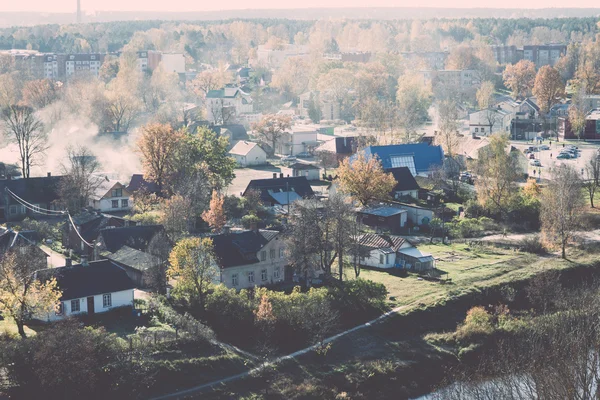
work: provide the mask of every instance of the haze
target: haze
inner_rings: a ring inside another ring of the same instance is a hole
[[[82,0],[82,9],[88,13],[96,11],[161,11],[168,12],[249,9],[276,9],[324,7],[413,7],[417,4],[407,1],[374,0],[376,1],[356,0],[308,0],[301,2],[283,2],[276,0],[257,0],[250,3],[244,1],[236,0],[224,3],[220,2],[201,2],[186,0],[157,1],[137,0]],[[57,0],[50,2],[45,0],[10,1],[4,0],[0,6],[0,12],[17,12],[21,11],[36,12],[74,12],[76,5],[76,0]],[[563,1],[557,0],[534,0],[527,2],[516,0],[507,0],[501,3],[496,3],[492,6],[504,8],[558,8],[562,7],[577,8],[596,7],[598,3],[592,0],[580,0],[572,1],[567,4]],[[462,0],[451,3],[441,0],[423,0],[418,2],[418,7],[463,8],[479,8],[487,4],[477,0]]]

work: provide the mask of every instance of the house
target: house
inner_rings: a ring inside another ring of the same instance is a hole
[[[303,198],[309,198],[314,197],[314,192],[309,182],[305,176],[297,177],[283,177],[282,173],[278,178],[275,172],[272,179],[263,179],[251,180],[242,195],[244,196],[251,191],[258,191],[260,194],[261,201],[265,206],[286,205]]]
[[[208,121],[214,124],[230,124],[236,121],[238,115],[246,113],[253,113],[253,103],[249,94],[245,92],[240,88],[233,86],[227,86],[218,90],[210,90],[206,95],[206,113]]]
[[[233,148],[237,142],[242,141],[247,141],[250,139],[246,129],[243,125],[239,124],[227,124],[225,125],[210,125],[209,128],[210,129],[218,135],[216,136],[227,138],[228,142],[228,149]]]
[[[463,92],[475,90],[481,83],[481,78],[477,71],[473,70],[446,70],[422,70],[418,72],[424,84],[431,87],[434,91],[441,87],[454,87]]]
[[[312,126],[294,125],[277,140],[275,144],[275,154],[284,155],[294,155],[305,152],[309,152],[315,149],[320,144],[318,140],[318,132],[316,128]]]
[[[323,152],[333,154],[336,158],[339,163],[344,159],[350,156],[356,152],[357,144],[357,138],[350,136],[346,136],[342,137],[336,137],[326,141],[320,145],[315,149],[315,153]]]
[[[326,93],[321,93],[316,91],[314,92],[307,92],[299,96],[298,113],[301,117],[310,118],[309,111],[313,106],[318,106],[321,116],[321,120],[336,120],[340,119],[340,106],[338,101],[334,100],[331,96]],[[319,121],[312,121],[318,124]],[[313,102],[318,103],[313,105]]]
[[[407,197],[418,199],[419,186],[413,175],[408,167],[389,168],[387,172],[391,173],[396,181],[396,185],[392,192],[392,197],[396,199],[401,199]]]
[[[359,244],[366,255],[360,259],[360,264],[369,267],[388,269],[389,268],[403,268],[416,271],[427,271],[435,268],[435,261],[432,255],[420,251],[405,239],[399,236],[367,233],[362,235],[359,240]]]
[[[138,225],[116,228],[107,228],[100,230],[98,237],[96,239],[96,244],[97,252],[101,254],[107,251],[111,253],[115,253],[124,246],[128,246],[137,250],[146,251],[152,240],[156,235],[165,233],[163,225]]]
[[[230,288],[240,289],[283,282],[285,275],[285,268],[288,264],[285,242],[278,231],[264,230],[251,230],[238,232],[228,231],[219,235],[212,236],[215,257],[220,271],[220,282]]]
[[[89,204],[90,207],[101,212],[129,211],[131,207],[129,197],[130,199],[130,193],[124,185],[117,181],[105,178],[90,197]]]
[[[554,66],[562,56],[566,54],[567,50],[567,45],[563,44],[548,44],[546,45],[525,45],[522,50],[523,54],[523,59],[531,61],[539,68],[540,67],[546,65]]]
[[[418,226],[428,225],[431,220],[436,216],[433,210],[428,208],[423,207],[412,204],[408,204],[404,203],[394,202],[393,205],[397,208],[405,211],[406,215],[407,225]]]
[[[155,182],[148,181],[144,178],[143,174],[133,174],[129,184],[126,189],[131,195],[135,195],[135,192],[142,190],[150,194],[154,194],[159,195],[161,194],[160,190],[158,186]]]
[[[291,165],[286,168],[282,168],[282,171],[289,171],[288,176],[297,177],[306,177],[308,181],[320,180],[320,167],[314,164],[311,164],[298,162]]]
[[[439,167],[443,166],[444,154],[442,147],[438,145],[430,145],[426,143],[418,143],[414,144],[404,144],[381,146],[369,146],[362,150],[367,159],[371,157],[377,157],[380,161],[384,170],[400,167],[408,167],[413,175],[427,176],[433,167]],[[351,156],[351,161],[357,156]]]
[[[44,177],[33,177],[25,179],[14,179],[9,176],[5,179],[0,181],[0,222],[21,220],[27,217],[40,217],[40,214],[34,211],[37,208],[53,210],[61,210],[62,208],[58,205],[60,198],[58,193],[58,189],[62,178],[61,176],[53,176],[49,173]],[[33,205],[33,207],[27,207],[20,201],[16,199],[14,195],[25,201]]]
[[[386,205],[379,205],[371,207],[367,207],[357,210],[357,219],[363,224],[375,228],[379,232],[387,232],[398,233],[405,225],[407,221],[407,212],[397,207]]]
[[[600,110],[591,110],[586,117],[586,124],[582,133],[579,134],[573,131],[568,117],[562,117],[558,119],[558,135],[564,139],[574,139],[579,138],[589,140],[595,140],[600,139]]]
[[[258,143],[246,141],[238,141],[229,152],[230,156],[235,159],[239,166],[244,167],[259,165],[263,165],[267,163],[267,154]]]
[[[27,230],[23,231],[15,231],[9,228],[0,228],[0,257],[12,251],[21,251],[25,247],[29,252],[30,262],[40,266],[46,267],[48,256],[38,245],[40,243],[41,239],[36,231]]]
[[[72,217],[76,230],[70,222],[63,223],[62,234],[62,242],[65,247],[72,250],[81,255],[86,255],[92,260],[94,256],[93,249],[84,243],[84,241],[91,243],[98,238],[101,230],[109,228],[118,228],[138,225],[135,221],[112,215],[95,212],[84,212]]]
[[[47,315],[45,319],[49,321],[56,321],[73,315],[102,313],[118,307],[134,306],[134,284],[123,269],[109,260],[105,260],[88,262],[84,259],[81,264],[71,265],[71,259],[66,259],[67,264],[62,267],[40,270],[35,273],[38,280],[44,283],[55,277],[57,286],[62,293],[59,306],[55,312]]]
[[[469,114],[469,129],[471,136],[487,136],[497,132],[504,132],[508,133],[510,130],[511,122],[513,118],[513,114],[498,107],[496,108],[491,108],[474,112]]]
[[[100,258],[109,260],[124,269],[127,274],[137,288],[143,288],[148,286],[152,278],[151,276],[152,272],[161,267],[166,261],[147,252],[143,251],[125,245],[113,253],[107,251],[100,253]]]

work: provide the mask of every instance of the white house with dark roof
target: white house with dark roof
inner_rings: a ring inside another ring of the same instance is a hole
[[[67,265],[62,267],[40,270],[36,272],[36,279],[45,282],[55,277],[57,286],[62,293],[59,304],[55,312],[48,314],[44,319],[48,321],[56,321],[72,315],[102,313],[118,307],[134,306],[134,285],[124,269],[109,260],[105,260],[89,262],[84,261],[80,264],[72,265],[70,259],[66,259]]]
[[[253,113],[253,106],[252,97],[237,87],[231,86],[227,86],[218,90],[210,90],[206,96],[206,111],[207,119],[210,123],[219,124],[229,124],[235,121],[240,114],[249,113]]]
[[[418,271],[432,270],[435,266],[435,261],[432,255],[427,253],[422,252],[405,239],[399,236],[367,233],[362,235],[359,240],[364,255],[360,259],[360,264],[364,266],[387,269],[390,268],[403,268]]]
[[[267,163],[267,154],[258,144],[254,142],[244,141],[238,141],[229,152],[230,156],[235,159],[239,166],[244,167],[259,165],[263,165]]]
[[[89,206],[96,210],[103,212],[128,211],[131,209],[130,199],[130,193],[124,185],[117,181],[105,178],[90,197],[89,202]]]
[[[320,167],[314,164],[305,163],[297,162],[287,167],[283,168],[284,174],[293,177],[306,177],[307,180],[311,181],[320,179]]]

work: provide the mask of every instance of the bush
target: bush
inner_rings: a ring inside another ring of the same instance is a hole
[[[260,218],[254,214],[249,214],[242,217],[241,221],[244,228],[248,229],[256,225],[261,222]]]
[[[487,230],[495,229],[496,225],[492,219],[486,217],[472,218],[461,218],[455,217],[448,226],[448,229],[451,236],[457,238],[468,238],[480,236]]]
[[[492,315],[483,307],[477,306],[470,309],[467,314],[463,324],[456,330],[456,339],[460,342],[471,341],[473,337],[491,333],[494,329]]]
[[[541,255],[547,254],[547,250],[537,234],[530,238],[525,238],[520,241],[519,245],[521,250],[530,253]]]
[[[329,293],[334,309],[339,311],[343,321],[346,326],[361,322],[369,318],[386,310],[387,308],[386,298],[388,293],[385,285],[368,280],[360,279],[344,282],[338,287],[330,289]]]
[[[154,211],[143,213],[132,215],[131,220],[136,222],[141,225],[155,225],[160,223],[160,217],[161,217],[160,213],[159,213],[155,211]]]

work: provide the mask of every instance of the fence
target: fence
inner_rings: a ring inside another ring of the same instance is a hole
[[[174,331],[168,330],[160,330],[150,331],[144,330],[128,336],[127,338],[129,345],[129,350],[132,351],[138,349],[145,348],[163,343],[178,341],[181,337],[179,330],[175,329]]]

